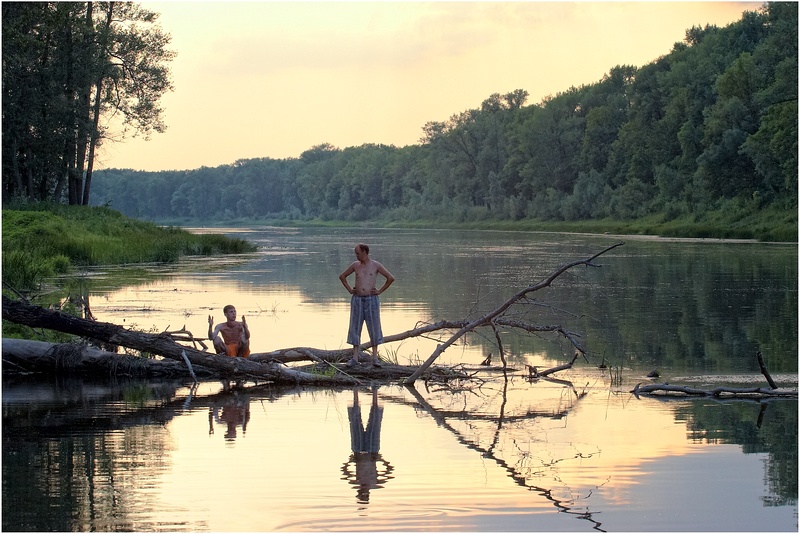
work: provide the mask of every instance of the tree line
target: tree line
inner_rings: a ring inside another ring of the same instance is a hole
[[[212,168],[150,172],[120,169],[96,171],[91,203],[109,205],[129,216],[158,220],[307,219],[362,221],[376,219],[392,221],[433,220],[456,221],[537,219],[542,220],[635,219],[659,212],[666,220],[698,216],[718,210],[753,212],[768,209],[796,211],[798,155],[797,138],[797,3],[775,2],[744,13],[741,20],[724,27],[692,27],[669,52],[643,67],[615,66],[597,83],[571,88],[529,106],[525,89],[489,96],[479,106],[424,125],[419,143],[403,147],[370,144],[342,149],[326,144],[311,147],[296,159],[249,158]],[[4,189],[7,180],[4,157]]]
[[[112,118],[116,116],[122,137],[130,133],[146,135],[164,130],[159,103],[161,96],[172,88],[167,65],[176,54],[166,48],[171,38],[156,23],[158,15],[132,2],[2,2],[2,170],[3,198],[89,205],[96,150],[108,135]]]

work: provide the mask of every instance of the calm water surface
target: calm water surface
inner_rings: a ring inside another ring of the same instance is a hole
[[[619,240],[627,243],[598,259],[599,268],[578,268],[510,312],[515,319],[539,325],[558,324],[579,335],[588,357],[550,380],[529,381],[525,366],[551,367],[569,360],[575,349],[561,336],[502,334],[506,357],[516,372],[481,374],[482,383],[362,386],[354,390],[300,389],[251,384],[229,392],[219,383],[113,382],[3,380],[3,530],[342,531],[797,531],[797,402],[638,399],[628,392],[656,368],[662,381],[699,387],[764,385],[753,354],[761,349],[774,378],[784,385],[797,387],[797,246],[504,232],[254,229],[234,232],[261,245],[258,254],[220,261],[190,260],[173,267],[153,266],[88,274],[78,282],[98,319],[152,331],[185,328],[202,337],[210,314],[219,322],[224,304],[233,303],[250,324],[254,352],[297,346],[344,348],[349,298],[336,277],[353,259],[354,244],[364,240],[398,280],[382,298],[384,334],[403,332],[420,323],[479,316],[568,261],[589,257]],[[474,367],[489,353],[499,354],[493,332],[482,332],[447,350],[438,363]],[[383,345],[381,356],[404,363],[418,362],[435,350],[436,338]]]

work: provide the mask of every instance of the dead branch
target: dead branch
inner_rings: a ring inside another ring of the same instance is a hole
[[[759,366],[762,373],[765,377],[768,383],[772,389],[777,389],[777,386],[770,375],[767,369],[763,359],[762,353],[759,350],[756,355]]]
[[[473,321],[462,327],[446,341],[438,345],[429,358],[410,376],[403,382],[407,385],[413,384],[416,379],[449,347],[465,334],[481,326],[487,325],[528,294],[550,286],[558,277],[568,270],[579,265],[598,267],[593,262],[598,256],[624,244],[620,242],[605,249],[591,257],[586,259],[573,261],[562,266],[538,283],[527,287],[519,291],[504,303],[493,311]]]
[[[529,372],[529,378],[533,379],[542,378],[554,373],[572,368],[575,362],[580,355],[580,352],[576,352],[573,358],[570,362],[545,370],[539,371],[536,366],[528,366]]]

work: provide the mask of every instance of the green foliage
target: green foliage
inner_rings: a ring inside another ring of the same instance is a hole
[[[527,91],[491,95],[479,106],[424,125],[420,144],[401,148],[372,144],[341,149],[323,143],[290,160],[250,159],[215,168],[149,173],[115,169],[95,173],[95,203],[111,205],[130,216],[154,220],[249,222],[273,221],[375,223],[490,225],[513,223],[518,227],[543,224],[582,225],[588,229],[613,226],[640,232],[661,231],[674,235],[796,240],[798,199],[797,90],[797,3],[769,3],[726,27],[706,26],[687,29],[686,38],[668,53],[643,67],[615,66],[598,83],[571,88],[526,107]]]
[[[254,251],[255,247],[246,241],[213,234],[196,235],[180,228],[159,226],[151,222],[131,219],[109,208],[61,205],[44,203],[10,205],[2,210],[2,251],[3,281],[19,290],[33,290],[46,278],[69,271],[72,266],[81,266],[157,262],[173,262],[186,255],[240,254]]]
[[[129,132],[147,135],[152,131],[164,131],[159,102],[162,95],[172,89],[167,64],[175,55],[166,48],[171,38],[156,25],[157,15],[132,2],[8,2],[2,4],[2,91],[2,192],[5,199],[16,196],[34,200],[89,204],[95,150],[107,129],[102,120],[114,116],[123,120],[123,137]]]

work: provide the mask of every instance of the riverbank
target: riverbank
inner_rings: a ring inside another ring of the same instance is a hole
[[[769,209],[746,212],[721,210],[709,213],[701,218],[683,217],[667,220],[662,213],[640,219],[623,221],[610,219],[571,221],[547,221],[527,219],[514,221],[488,219],[461,221],[422,219],[411,221],[386,218],[364,221],[350,221],[311,219],[268,219],[238,218],[216,221],[185,219],[171,219],[154,221],[160,224],[187,227],[241,227],[264,226],[295,227],[361,227],[459,229],[511,231],[537,231],[629,235],[648,235],[677,238],[701,238],[751,240],[766,242],[798,242],[798,215],[796,211],[790,212],[783,210]]]

